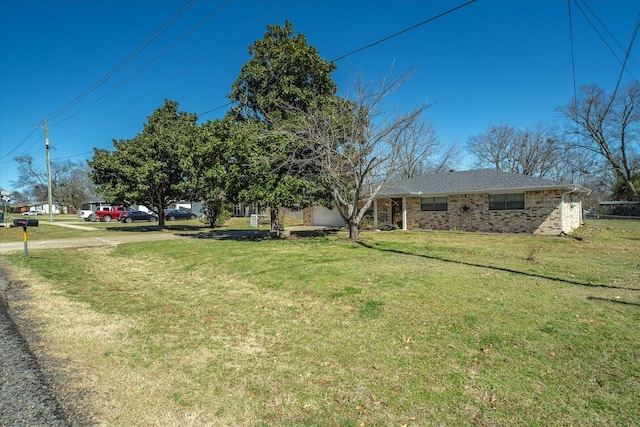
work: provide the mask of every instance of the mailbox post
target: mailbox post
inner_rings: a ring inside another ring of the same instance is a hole
[[[27,227],[38,227],[38,219],[33,219],[23,218],[21,219],[13,219],[14,226],[22,226],[23,228],[24,253],[24,257],[28,259],[28,242]]]
[[[11,201],[9,192],[3,190],[1,191],[0,192],[0,198],[4,203],[4,210],[2,211],[2,215],[0,215],[0,224],[4,224],[4,218],[6,217],[7,209],[7,203]]]

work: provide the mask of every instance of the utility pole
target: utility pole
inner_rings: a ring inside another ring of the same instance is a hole
[[[47,177],[48,181],[48,203],[49,221],[53,223],[52,200],[51,175],[50,160],[50,150],[48,134],[48,130],[47,121],[45,117],[44,122],[44,133],[46,148]]]

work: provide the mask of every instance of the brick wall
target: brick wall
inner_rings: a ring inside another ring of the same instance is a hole
[[[303,225],[306,226],[311,226],[312,224],[312,210],[311,206],[306,206],[308,207],[303,208]]]
[[[568,232],[583,225],[582,204],[580,199],[576,198],[572,195],[565,195],[565,199],[563,208],[564,210],[564,218],[563,231]]]
[[[567,232],[581,225],[581,204],[579,200],[571,201],[565,200],[564,207],[564,231],[561,211],[562,195],[559,190],[525,192],[525,208],[521,210],[489,210],[489,194],[472,194],[448,196],[448,211],[420,211],[421,197],[407,197],[406,201],[407,211],[407,228],[412,231],[417,229],[479,231],[488,232],[531,233],[547,235],[557,235],[563,231]],[[390,220],[389,215],[384,209],[386,200],[378,200],[378,227],[385,226],[385,219]],[[564,199],[570,199],[568,194]]]

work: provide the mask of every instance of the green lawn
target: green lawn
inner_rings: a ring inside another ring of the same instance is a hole
[[[613,426],[638,424],[640,413],[640,222],[592,221],[571,237],[443,232],[404,232],[362,233],[361,243],[351,243],[343,233],[261,241],[190,239],[179,241],[129,244],[113,249],[34,251],[28,260],[17,254],[4,257],[15,267],[11,273],[29,283],[30,299],[20,303],[31,317],[41,322],[49,353],[65,361],[65,373],[74,377],[78,388],[92,390],[82,398],[90,402],[102,425],[386,426],[463,425],[534,425]]]
[[[103,222],[88,222],[74,215],[55,215],[52,225],[47,215],[28,218],[33,219],[38,219],[39,223],[38,227],[27,227],[28,241],[107,235],[122,232],[133,232],[156,231],[158,226],[158,222],[135,222],[128,224],[117,221]],[[188,231],[205,231],[209,230],[200,219],[192,220],[166,221],[165,226],[169,231],[173,230],[181,232]],[[0,242],[23,241],[23,227],[0,227]],[[55,225],[60,223],[92,228],[99,230],[81,230]],[[230,224],[241,223],[245,227],[249,225],[249,220],[244,218],[242,222],[235,219]],[[9,218],[23,218],[16,214],[12,214]],[[8,218],[5,223],[12,223]]]

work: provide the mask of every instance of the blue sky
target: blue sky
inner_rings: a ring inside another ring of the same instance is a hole
[[[131,55],[186,3],[181,0],[0,0],[0,190],[19,190],[12,182],[17,178],[16,156],[31,152],[37,164],[45,168],[44,118],[48,121],[52,160],[84,160],[91,157],[93,147],[110,148],[113,139],[130,139],[140,132],[149,115],[168,98],[179,102],[181,110],[200,114],[201,121],[222,117],[226,108],[210,111],[229,102],[226,97],[243,64],[249,59],[248,46],[265,34],[267,24],[283,24],[287,18],[325,60],[333,60],[468,2],[464,0],[199,0],[176,21],[136,55]],[[611,90],[615,87],[640,11],[640,0],[502,0],[479,0],[374,46],[338,60],[334,78],[344,95],[351,89],[355,76],[373,80],[393,69],[397,74],[412,68],[415,73],[394,97],[395,104],[410,109],[426,101],[435,103],[426,113],[443,143],[464,145],[469,137],[483,132],[492,125],[505,124],[521,127],[554,120],[556,108],[568,104],[574,92],[573,71],[577,85],[594,83]],[[622,84],[640,78],[640,40],[632,46]],[[573,31],[573,51],[569,27],[569,9]],[[77,104],[65,107],[85,93]]]

